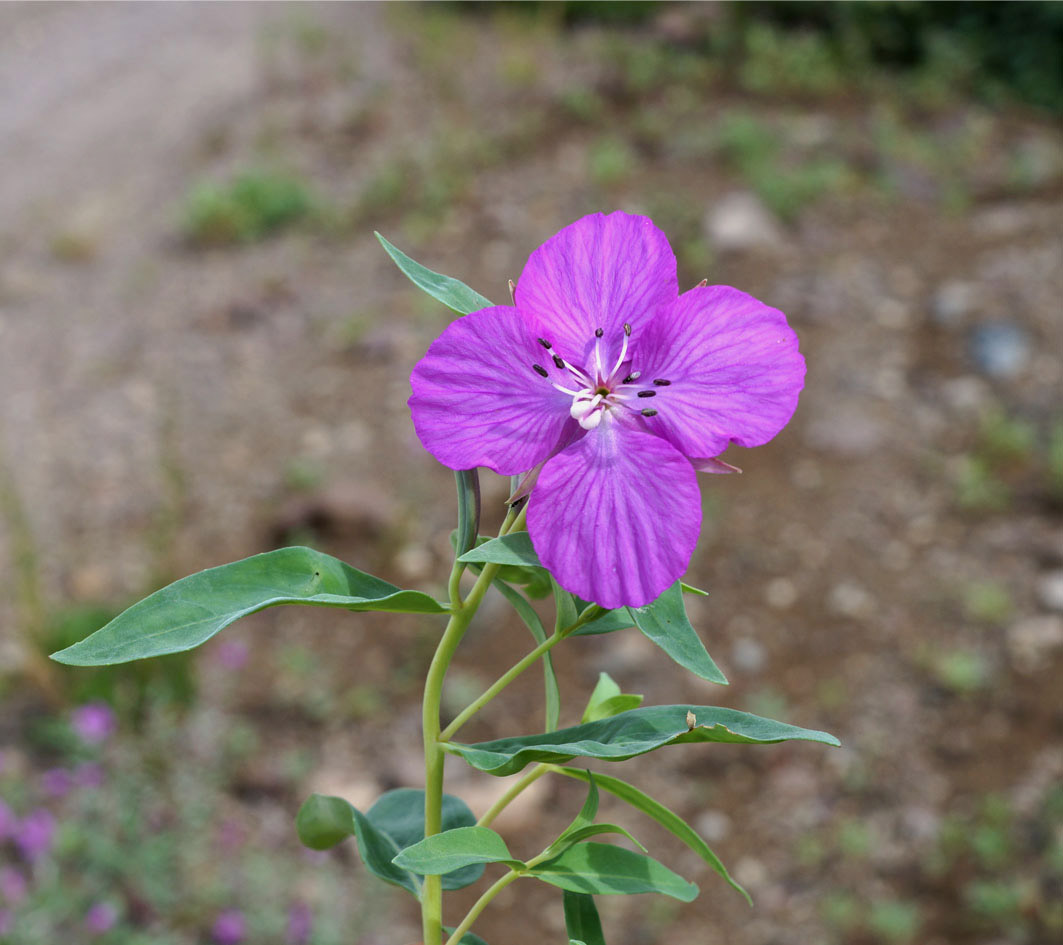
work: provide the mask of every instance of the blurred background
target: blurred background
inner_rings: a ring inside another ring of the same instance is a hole
[[[1063,133],[1063,5],[1050,3],[569,3],[0,5],[0,772],[0,941],[18,943],[400,945],[419,936],[412,901],[366,875],[350,843],[326,855],[300,851],[291,820],[310,790],[343,794],[364,810],[383,789],[420,783],[419,687],[440,628],[412,618],[279,609],[245,620],[194,654],[97,672],[64,669],[42,656],[94,630],[134,599],[188,572],[289,543],[306,542],[398,583],[443,593],[453,516],[452,477],[419,447],[405,408],[409,371],[450,314],[406,283],[371,236],[375,228],[415,258],[501,302],[534,247],[584,212],[618,209],[650,214],[673,241],[684,287],[705,279],[738,287],[787,312],[809,361],[808,385],[793,423],[767,448],[725,454],[745,475],[703,478],[705,529],[688,579],[712,594],[690,602],[692,620],[732,684],[725,690],[686,676],[635,632],[571,640],[560,657],[565,725],[577,721],[600,668],[651,703],[720,703],[835,732],[845,746],[718,746],[665,751],[615,769],[694,823],[757,901],[753,910],[673,838],[633,813],[603,804],[662,860],[703,887],[692,906],[646,897],[599,899],[609,941],[618,945],[939,945],[1047,943],[1063,935]],[[464,705],[529,645],[500,602],[488,600],[449,681],[449,706]],[[475,928],[492,945],[565,941],[556,891],[530,883],[509,890]],[[499,825],[522,856],[579,809],[581,786],[542,779]],[[542,684],[532,673],[467,730],[470,740],[532,730]],[[508,786],[453,767],[448,782],[480,812]],[[507,485],[485,473],[485,532],[500,519]]]

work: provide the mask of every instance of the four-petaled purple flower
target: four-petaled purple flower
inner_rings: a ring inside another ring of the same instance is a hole
[[[413,370],[409,403],[418,437],[439,462],[456,470],[484,466],[504,475],[528,473],[520,491],[528,493],[527,531],[542,563],[566,590],[607,608],[651,602],[685,572],[700,532],[701,504],[695,470],[723,472],[732,468],[714,459],[732,443],[748,448],[769,442],[793,416],[806,371],[796,337],[782,313],[729,286],[700,286],[679,294],[675,257],[664,235],[648,218],[619,213],[587,216],[559,232],[531,254],[516,286],[513,305],[481,309],[451,323]]]

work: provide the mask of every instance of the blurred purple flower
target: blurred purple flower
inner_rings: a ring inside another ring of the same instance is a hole
[[[103,743],[114,733],[116,726],[116,721],[113,710],[105,702],[97,701],[80,706],[72,712],[72,725],[78,736],[86,743],[95,745]]]
[[[106,902],[97,902],[92,905],[87,912],[84,921],[85,927],[94,934],[101,935],[113,928],[118,918],[118,910],[113,904]]]
[[[10,909],[0,909],[0,935],[7,935],[13,930],[14,922],[14,917]]]
[[[220,642],[216,649],[215,654],[218,663],[227,670],[238,671],[246,665],[250,650],[245,642],[237,640],[225,640]]]
[[[306,903],[296,902],[289,908],[286,938],[287,945],[307,945],[310,940],[313,922],[311,909]]]
[[[19,823],[14,838],[15,843],[25,859],[31,863],[36,862],[50,850],[53,842],[56,825],[55,820],[50,812],[42,808],[37,808],[24,817]]]
[[[212,929],[212,940],[219,945],[237,945],[244,941],[246,933],[246,924],[242,911],[235,909],[228,909],[219,914]]]
[[[18,825],[18,818],[11,809],[4,801],[0,800],[0,841],[6,840],[11,838],[15,835]]]
[[[99,764],[91,762],[87,762],[77,766],[73,773],[74,784],[78,787],[83,788],[96,788],[101,787],[104,782],[104,773],[103,769]]]
[[[10,866],[5,866],[0,869],[0,895],[8,904],[17,905],[25,898],[27,891],[27,882],[23,874]]]
[[[44,772],[41,777],[41,784],[43,792],[49,797],[60,798],[69,793],[74,784],[73,774],[65,768],[53,768]]]

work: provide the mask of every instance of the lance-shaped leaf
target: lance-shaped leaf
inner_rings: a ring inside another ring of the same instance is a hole
[[[598,772],[593,775],[594,783],[653,819],[675,836],[699,856],[752,905],[752,901],[747,891],[732,878],[722,862],[694,829],[676,813],[629,783],[609,775]],[[554,772],[585,781],[591,778],[590,772],[578,768],[553,766]]]
[[[512,857],[503,838],[490,828],[479,826],[469,826],[452,829],[426,838],[402,851],[392,859],[392,863],[419,875],[437,875],[449,873],[470,865],[503,862],[515,868],[524,868],[523,862]]]
[[[519,585],[529,597],[541,598],[550,592],[551,580],[547,571],[540,566],[532,566],[500,564],[497,578],[510,584]],[[481,535],[476,538],[474,547],[478,547],[496,539]],[[479,573],[483,566],[483,562],[469,562],[462,560],[475,573]],[[457,553],[461,553],[457,543],[457,529],[451,535],[451,543]]]
[[[354,835],[364,863],[371,872],[386,882],[405,888],[419,898],[423,884],[421,875],[392,863],[399,853],[423,840],[424,790],[399,789],[383,794],[364,815],[342,798],[313,795],[304,803],[296,818],[297,831],[302,843],[314,849],[327,849]],[[445,831],[475,825],[475,817],[464,802],[454,796],[444,794],[442,806],[442,826]],[[483,863],[473,863],[442,876],[443,889],[459,889],[477,881],[483,873]]]
[[[623,607],[606,611],[600,616],[590,621],[572,632],[572,636],[583,636],[605,634],[635,626],[635,622],[628,607]]]
[[[600,919],[592,895],[564,890],[563,895],[563,907],[567,934],[570,939],[570,945],[576,942],[586,945],[606,945]]]
[[[379,232],[375,232],[375,236],[398,267],[417,287],[461,315],[493,306],[490,301],[463,283],[455,279],[430,270],[418,263],[387,241]]]
[[[613,716],[640,706],[644,697],[638,694],[624,694],[617,683],[606,672],[600,672],[599,680],[591,695],[581,721],[585,723],[595,721]]]
[[[699,889],[651,857],[612,845],[591,842],[575,844],[557,857],[530,869],[527,874],[565,890],[593,895],[604,894],[632,894],[652,892],[667,895],[685,902],[693,901]]]
[[[532,546],[530,537],[527,532],[514,532],[501,537],[488,540],[460,556],[458,560],[464,563],[491,563],[529,567],[542,567],[538,557]]]
[[[686,614],[681,585],[677,582],[651,603],[641,607],[629,608],[632,617],[641,632],[671,657],[675,662],[704,679],[726,685],[728,681],[709,655]]]
[[[612,761],[621,761],[673,744],[713,742],[760,744],[803,739],[837,746],[839,740],[825,732],[806,729],[731,709],[709,706],[673,706],[638,708],[609,718],[543,734],[505,738],[471,745],[453,742],[443,745],[447,750],[460,755],[473,767],[497,776],[513,774],[532,762],[565,763],[576,756]]]
[[[340,608],[358,612],[377,611],[434,614],[444,613],[448,609],[426,593],[403,589],[352,567],[338,559],[306,547],[289,547],[261,554],[185,577],[138,602],[87,638],[51,656],[60,663],[80,666],[113,664],[193,649],[238,619],[275,605],[298,604]]]
[[[475,545],[479,527],[481,511],[481,499],[478,469],[455,471],[455,475],[458,499],[458,524],[453,541],[459,554],[468,550]]]

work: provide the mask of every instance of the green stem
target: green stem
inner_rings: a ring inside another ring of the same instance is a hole
[[[439,737],[441,741],[449,741],[458,730],[474,715],[497,696],[510,683],[563,639],[561,635],[555,633],[529,653],[500,677],[483,693],[463,710],[442,732]]]
[[[477,826],[489,826],[509,804],[533,783],[550,770],[546,764],[539,764],[534,767],[504,793],[477,822]]]
[[[444,679],[453,656],[499,568],[498,564],[485,564],[476,582],[465,599],[452,605],[452,614],[431,662],[426,679],[422,711],[422,719],[425,761],[425,795],[424,834],[426,838],[441,832],[443,781],[445,753],[441,744],[440,705]],[[440,876],[426,876],[422,893],[422,923],[423,945],[442,945],[442,888]],[[518,513],[511,509],[500,531],[500,536],[522,527],[525,519],[525,509]],[[452,587],[460,576],[452,574]]]
[[[521,876],[521,872],[511,870],[488,888],[471,908],[447,941],[446,945],[459,945],[463,937],[483,910],[503,889]]]
[[[549,847],[541,853],[530,860],[520,869],[512,869],[489,887],[471,908],[446,943],[446,945],[460,945],[461,939],[487,905],[507,886],[519,878],[526,875],[530,869],[553,856],[553,851]],[[543,765],[544,771],[540,773],[545,773],[547,766]]]

